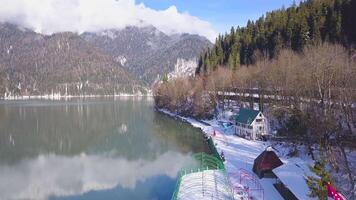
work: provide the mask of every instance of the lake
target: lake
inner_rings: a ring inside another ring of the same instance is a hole
[[[155,111],[153,99],[130,97],[126,98],[109,98],[75,99],[59,101],[36,100],[12,101],[0,101],[0,199],[68,199],[128,199],[147,200],[170,199],[176,183],[177,174],[181,168],[192,164],[191,154],[199,152],[209,152],[208,148],[203,139],[200,131],[185,123],[173,119]]]

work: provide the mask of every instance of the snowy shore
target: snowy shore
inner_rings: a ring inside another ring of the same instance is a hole
[[[233,128],[225,128],[219,125],[219,120],[204,120],[202,121],[177,115],[164,109],[158,109],[158,111],[170,116],[184,121],[197,128],[200,128],[205,135],[212,136],[215,145],[219,153],[223,152],[225,157],[225,166],[232,186],[241,184],[241,172],[247,172],[255,182],[253,186],[249,185],[243,185],[251,188],[250,194],[256,199],[279,200],[284,200],[273,185],[277,180],[273,178],[266,178],[258,179],[252,171],[254,159],[269,146],[273,145],[271,142],[254,141],[235,136]],[[306,154],[299,157],[287,157],[285,153],[289,151],[287,146],[279,145],[275,145],[276,152],[284,164],[283,167],[283,178],[287,187],[293,187],[297,191],[295,195],[299,198],[304,200],[313,199],[308,196],[309,191],[305,179],[307,175],[313,175],[308,168],[314,163]],[[217,134],[214,138],[213,135],[214,129]],[[297,184],[292,185],[293,182]]]

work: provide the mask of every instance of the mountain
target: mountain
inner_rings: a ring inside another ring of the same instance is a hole
[[[199,60],[199,66],[196,73],[213,71],[218,66],[226,66],[232,69],[236,69],[241,65],[250,65],[263,58],[273,58],[277,57],[281,49],[291,49],[300,53],[305,48],[314,45],[320,44],[324,42],[339,43],[350,49],[354,49],[356,44],[356,0],[307,0],[301,2],[298,6],[294,4],[290,7],[286,9],[284,8],[267,13],[255,21],[249,21],[245,27],[232,28],[229,34],[219,36],[216,41],[214,47],[202,53]]]
[[[85,32],[81,36],[82,38],[114,57],[116,61],[124,66],[125,68],[139,79],[148,85],[152,84],[152,83],[163,75],[174,71],[176,65],[180,65],[185,62],[191,64],[193,61],[197,67],[197,58],[201,51],[207,47],[213,45],[205,38],[197,35],[187,34],[180,34],[168,35],[151,26],[141,27],[134,27],[130,26],[120,30],[112,29],[94,33]]]
[[[94,33],[84,33],[79,35],[75,33],[65,32],[48,35],[39,34],[27,29],[8,23],[0,23],[0,97],[22,95],[44,95],[48,94],[75,95],[105,94],[146,92],[146,87],[165,74],[173,73],[172,77],[183,76],[187,74],[192,74],[197,65],[197,57],[203,49],[212,44],[205,38],[197,35],[185,34],[167,35],[152,26],[140,27],[128,27],[118,30],[106,30]]]
[[[47,36],[36,33],[30,30],[21,28],[12,24],[4,23],[0,25],[0,97],[6,95],[39,95],[57,93],[74,95],[87,94],[112,94],[120,92],[133,93],[143,90],[139,82],[109,55],[87,42],[81,37],[73,33],[60,33]]]

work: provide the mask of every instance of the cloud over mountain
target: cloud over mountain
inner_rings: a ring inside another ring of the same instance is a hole
[[[206,37],[211,40],[214,40],[216,33],[208,22],[200,19],[185,12],[178,12],[175,6],[171,6],[165,10],[157,10],[147,7],[143,4],[138,4],[133,0],[13,0],[9,1],[5,0],[0,0],[1,5],[0,10],[0,22],[8,22],[20,25],[33,30],[39,33],[49,34],[57,32],[61,32],[68,31],[81,33],[87,30],[91,32],[114,28],[123,28],[129,25],[134,26],[139,26],[152,25],[156,27],[167,34],[184,33],[198,34]]]

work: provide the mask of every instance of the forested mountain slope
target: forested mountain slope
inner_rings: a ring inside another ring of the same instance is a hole
[[[299,4],[299,6],[293,5],[287,9],[283,8],[275,11],[269,12],[255,21],[249,21],[245,27],[232,28],[229,34],[219,36],[216,40],[215,45],[201,54],[197,70],[197,73],[210,71],[214,69],[219,65],[223,65],[233,69],[237,68],[241,65],[247,65],[252,64],[263,57],[266,58],[272,58],[276,57],[281,49],[286,48],[292,49],[296,51],[300,51],[307,45],[312,45],[319,44],[323,42],[340,43],[349,48],[354,48],[356,41],[356,0],[308,0]]]
[[[87,41],[113,57],[117,62],[121,64],[131,73],[136,76],[136,78],[149,85],[164,75],[173,71],[176,65],[183,62],[184,67],[185,66],[192,62],[197,63],[198,56],[205,48],[213,45],[205,38],[197,35],[187,34],[182,34],[168,35],[162,32],[153,26],[139,27],[130,26],[123,29],[114,29],[93,33],[86,32],[80,35]]]
[[[112,94],[120,92],[133,93],[142,89],[137,81],[109,56],[90,44],[74,33],[60,33],[49,36],[42,35],[26,29],[23,29],[11,24],[0,24],[0,97],[11,95],[38,95],[51,94],[51,92],[71,95],[96,94]]]

